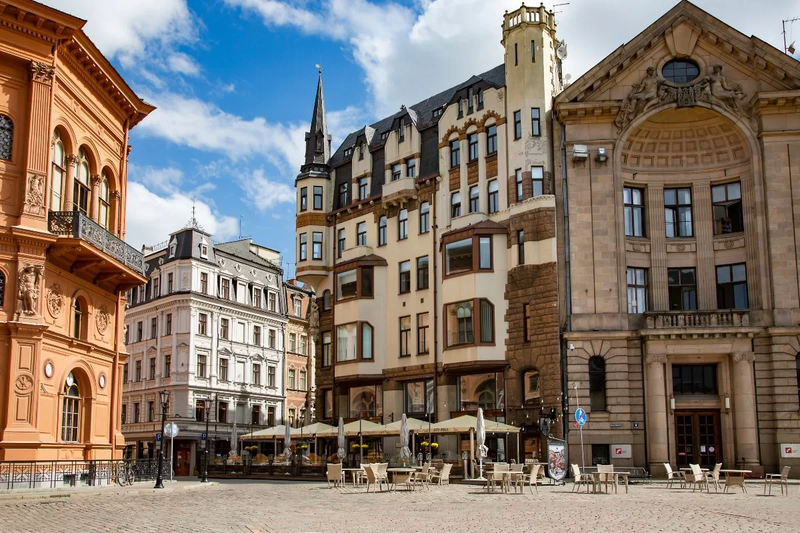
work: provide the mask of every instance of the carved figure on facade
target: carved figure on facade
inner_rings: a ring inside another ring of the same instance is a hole
[[[310,298],[309,323],[309,332],[312,337],[316,338],[319,331],[319,309],[314,297]]]
[[[96,316],[96,325],[98,330],[101,335],[105,334],[108,328],[109,322],[109,316],[108,307],[103,303],[98,310]]]
[[[621,130],[636,116],[637,116],[659,102],[661,92],[660,88],[665,80],[656,73],[655,68],[651,66],[646,69],[647,76],[638,83],[633,84],[631,91],[624,101],[615,120],[615,124]]]
[[[55,283],[49,288],[47,294],[47,308],[50,315],[54,318],[59,318],[62,308],[63,298],[63,294],[59,284]]]
[[[30,174],[28,178],[28,185],[26,189],[26,196],[24,204],[24,212],[28,214],[40,216],[44,214],[45,209],[44,202],[44,176],[36,174]]]
[[[15,383],[15,387],[18,393],[25,394],[29,393],[33,389],[34,381],[31,375],[26,374],[22,374],[17,377]]]
[[[43,274],[43,265],[24,264],[25,265],[20,269],[18,279],[19,284],[18,297],[18,304],[19,312],[29,316],[37,314],[37,308],[40,295],[39,283]]]
[[[715,104],[725,106],[736,113],[742,115],[747,113],[746,107],[743,101],[745,97],[741,84],[734,82],[728,82],[722,72],[723,68],[722,64],[715,64],[712,69],[712,73],[702,79],[700,83],[703,99]]]

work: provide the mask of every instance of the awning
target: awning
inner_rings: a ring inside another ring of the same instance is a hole
[[[399,436],[400,430],[401,420],[397,420],[397,421],[384,425],[379,433],[371,433],[371,435],[390,436]],[[427,421],[425,421],[413,418],[407,418],[408,425],[410,433],[422,433],[427,432],[429,426]]]
[[[432,424],[431,433],[436,434],[452,434],[467,433],[472,429],[476,429],[477,425],[477,417],[469,415],[464,415],[459,417]],[[490,420],[484,420],[486,433],[519,433],[521,428]]]
[[[336,432],[336,427],[326,424],[318,422],[299,428],[291,428],[290,433],[293,438],[312,438],[320,435],[320,433],[332,431]],[[247,440],[271,440],[277,438],[281,438],[285,437],[285,424],[273,427],[240,436],[240,439]]]
[[[356,420],[344,425],[345,437],[353,437],[358,435],[360,429],[363,436],[379,436],[384,429],[384,426],[367,420]],[[316,437],[327,437],[334,438],[338,436],[338,427],[331,427],[331,429],[317,433]]]

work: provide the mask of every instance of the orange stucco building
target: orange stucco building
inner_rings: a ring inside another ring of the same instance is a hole
[[[29,0],[14,0],[0,4],[0,460],[107,459],[121,457],[124,443],[120,425],[121,376],[124,359],[124,291],[145,281],[142,254],[124,243],[128,141],[128,132],[154,108],[140,100],[81,29],[85,21]]]

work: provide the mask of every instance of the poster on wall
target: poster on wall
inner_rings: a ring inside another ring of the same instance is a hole
[[[800,444],[781,444],[781,458],[800,458]]]
[[[562,440],[550,438],[547,443],[548,456],[547,469],[547,476],[557,481],[563,480],[567,473],[566,442]]]
[[[632,458],[632,449],[631,445],[610,445],[611,453],[611,459],[628,459]]]

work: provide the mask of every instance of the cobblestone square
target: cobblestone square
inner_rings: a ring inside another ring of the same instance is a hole
[[[572,485],[540,487],[538,495],[527,490],[524,494],[485,493],[479,486],[458,484],[426,490],[367,493],[363,487],[328,489],[325,483],[258,481],[224,481],[209,487],[195,485],[156,493],[144,487],[103,491],[97,494],[73,493],[72,497],[0,501],[0,530],[4,533],[43,532],[253,532],[319,532],[500,531],[620,532],[745,531],[749,532],[800,531],[800,488],[792,486],[790,496],[764,497],[762,484],[752,484],[747,495],[737,490],[728,494],[665,488],[663,484],[631,486],[629,494],[571,494]]]

